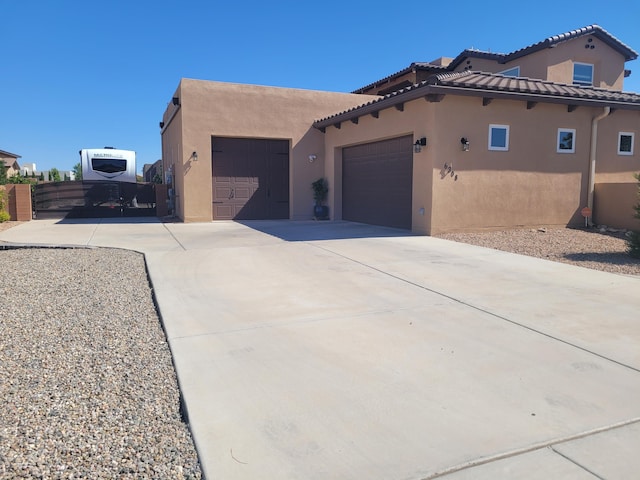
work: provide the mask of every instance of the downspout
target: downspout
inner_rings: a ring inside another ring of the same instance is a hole
[[[593,204],[595,184],[596,159],[598,124],[599,121],[609,115],[611,111],[611,107],[606,106],[601,114],[592,119],[591,136],[590,163],[588,182],[588,194],[587,205],[593,216]],[[592,217],[589,217],[588,222],[590,226],[593,225]]]

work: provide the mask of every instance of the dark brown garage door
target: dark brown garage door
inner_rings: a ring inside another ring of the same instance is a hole
[[[213,206],[213,220],[234,219],[242,220],[257,219],[289,219],[289,140],[225,138],[212,136]]]
[[[412,135],[389,140],[343,148],[343,218],[346,220],[405,229],[411,229],[413,148]]]

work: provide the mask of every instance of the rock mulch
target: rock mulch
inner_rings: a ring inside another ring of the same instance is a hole
[[[179,389],[170,351],[153,302],[142,254],[114,249],[18,249],[0,251],[0,450],[0,479],[42,478],[47,479],[100,478],[199,479],[201,472],[192,437],[181,415]]]
[[[571,228],[545,228],[490,231],[479,233],[458,233],[437,235],[440,238],[525,255],[531,256],[608,272],[629,275],[640,275],[640,259],[634,259],[626,253],[627,247],[625,231],[606,228],[575,229]]]

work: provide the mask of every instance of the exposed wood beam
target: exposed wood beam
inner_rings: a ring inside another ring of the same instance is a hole
[[[404,103],[399,103],[395,105],[395,108],[399,111],[404,111]]]
[[[379,111],[374,111],[370,113],[372,114],[371,115],[375,118],[379,118]]]
[[[483,97],[482,101],[482,105],[484,106],[488,106],[492,101],[493,100],[492,98],[484,97]]]
[[[527,101],[526,107],[528,111],[532,109],[536,106],[538,102],[532,101]]]
[[[323,133],[326,133],[326,129],[325,127],[321,127],[319,130]]]
[[[567,112],[570,113],[576,110],[579,107],[576,105],[571,105],[571,104],[567,106]]]
[[[359,117],[355,117],[351,119],[351,122],[355,124],[358,124],[359,122]]]
[[[334,124],[335,128],[340,129],[341,129],[341,122],[338,122]]]

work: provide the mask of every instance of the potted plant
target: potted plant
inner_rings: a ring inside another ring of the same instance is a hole
[[[312,185],[313,195],[315,203],[314,210],[314,218],[318,220],[323,220],[328,219],[328,215],[329,211],[328,206],[323,205],[326,200],[328,192],[328,187],[326,179],[320,178],[313,182]]]

